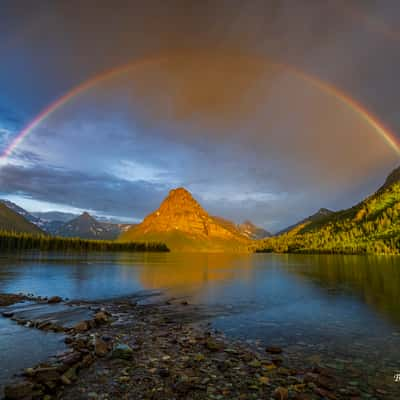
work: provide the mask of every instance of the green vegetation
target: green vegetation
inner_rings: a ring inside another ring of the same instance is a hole
[[[331,253],[354,254],[400,254],[400,183],[396,182],[389,186],[385,186],[379,191],[351,209],[337,212],[313,222],[308,222],[282,235],[264,240],[256,250],[258,252],[301,253]]]
[[[168,252],[169,250],[165,244],[157,242],[121,242],[102,240],[87,240],[76,238],[53,237],[42,235],[35,235],[27,233],[0,231],[0,251],[32,250],[49,251],[83,251],[81,252],[92,251],[104,252],[111,251],[144,252]]]
[[[0,230],[10,231],[17,232],[25,232],[33,234],[44,234],[44,232],[39,228],[14,211],[10,209],[4,204],[0,202]]]

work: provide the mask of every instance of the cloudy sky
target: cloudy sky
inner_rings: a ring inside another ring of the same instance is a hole
[[[399,165],[399,155],[366,119],[361,112],[344,101],[341,92],[375,115],[400,140],[400,78],[400,33],[397,29],[400,7],[397,0],[355,0],[187,1],[101,1],[2,0],[0,16],[0,152],[4,151],[23,128],[48,106],[77,86],[113,68],[115,73],[102,76],[39,123],[0,165],[0,195],[11,199],[31,211],[56,210],[78,212],[83,210],[128,221],[139,220],[154,209],[172,187],[183,186],[190,190],[209,212],[239,222],[247,218],[272,231],[285,227],[323,207],[338,209],[350,206],[377,188],[390,170]]]

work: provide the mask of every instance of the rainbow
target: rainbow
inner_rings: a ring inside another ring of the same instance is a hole
[[[371,112],[367,108],[345,93],[328,83],[311,76],[301,71],[296,70],[289,66],[286,67],[291,70],[296,74],[328,94],[332,95],[344,105],[348,107],[375,130],[382,138],[394,151],[400,158],[400,145],[399,140],[393,132],[389,128],[385,126],[383,122]]]
[[[135,68],[158,62],[168,61],[168,57],[158,57],[132,62],[103,72],[80,84],[52,103],[43,110],[31,121],[22,129],[6,148],[0,156],[0,161],[4,162],[24,140],[33,131],[56,111],[76,97],[99,84],[116,76],[127,72]],[[395,135],[375,116],[366,108],[348,95],[337,88],[326,82],[312,76],[291,66],[279,63],[271,62],[263,58],[264,63],[268,61],[270,65],[282,68],[291,72],[297,76],[337,99],[343,104],[354,112],[375,130],[382,138],[396,153],[400,158],[400,145]]]
[[[6,148],[0,156],[0,160],[6,160],[31,132],[47,119],[56,111],[76,97],[90,89],[101,82],[111,79],[116,76],[127,72],[136,67],[138,67],[158,61],[159,63],[167,59],[158,57],[156,58],[151,58],[130,63],[107,70],[81,83],[49,105],[44,109],[31,121],[22,129]]]

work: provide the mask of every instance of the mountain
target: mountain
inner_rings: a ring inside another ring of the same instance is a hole
[[[27,220],[37,226],[43,231],[52,235],[71,237],[77,237],[95,239],[116,239],[119,235],[135,225],[126,223],[115,223],[99,221],[85,213],[80,216],[74,214],[56,211],[42,212],[29,212],[11,201],[0,199],[0,203],[4,204],[11,210],[22,216]]]
[[[121,232],[121,230],[117,224],[105,223],[99,222],[88,213],[84,212],[79,216],[64,224],[53,233],[58,236],[69,237],[78,237],[84,239],[113,240],[118,237]]]
[[[0,202],[7,206],[9,209],[17,213],[22,216],[27,220],[36,225],[40,224],[41,219],[35,216],[16,204],[8,200],[2,199],[0,199]]]
[[[246,237],[251,240],[256,240],[265,238],[271,236],[271,233],[264,229],[256,226],[251,221],[247,220],[242,223],[237,225],[231,221],[218,216],[213,216],[211,217],[221,225],[232,232]]]
[[[387,178],[384,184],[374,193],[356,205],[348,209],[327,214],[297,227],[277,237],[265,240],[259,249],[263,251],[292,252],[308,252],[370,254],[400,254],[400,168],[396,168]]]
[[[29,221],[21,215],[8,207],[4,202],[0,202],[0,229],[7,231],[19,232],[35,234],[44,234],[44,232],[38,227]]]
[[[42,220],[49,221],[69,222],[71,220],[77,217],[79,215],[77,214],[69,213],[57,211],[48,211],[46,212],[32,212],[31,214],[38,218]]]
[[[44,216],[51,217],[49,216],[60,217],[64,214],[67,215],[74,215],[72,214],[63,213],[55,212],[47,212],[39,213],[29,212],[24,209],[16,204],[8,200],[0,199],[0,202],[7,206],[11,210],[17,213],[22,216],[30,222],[39,227],[43,231],[50,234],[54,234],[66,221],[54,219],[52,218],[45,218]]]
[[[185,188],[178,188],[170,191],[168,195],[163,201],[158,209],[146,217],[143,222],[128,230],[120,236],[120,241],[157,241],[165,243],[172,251],[241,251],[247,250],[248,246],[251,242],[247,237],[241,234],[233,224],[219,218],[210,216],[192,196]]]
[[[279,235],[290,232],[294,233],[302,229],[307,225],[311,223],[317,222],[321,222],[325,219],[329,218],[335,212],[325,208],[321,208],[314,214],[300,221],[293,225],[292,225],[277,233],[277,235]]]
[[[242,234],[250,239],[256,240],[261,239],[263,239],[272,236],[270,232],[253,224],[251,221],[247,220],[242,223],[242,224],[238,225],[238,229]]]

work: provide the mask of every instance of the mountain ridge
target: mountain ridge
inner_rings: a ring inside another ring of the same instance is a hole
[[[44,235],[45,233],[44,231],[15,211],[9,208],[4,202],[0,202],[0,229],[4,231],[22,233],[28,233],[36,235]]]
[[[85,239],[111,240],[115,239],[123,232],[136,224],[107,222],[99,221],[87,212],[78,215],[56,211],[46,212],[29,212],[15,203],[5,199],[0,199],[0,203],[4,205],[41,229],[42,233],[46,233],[53,235],[67,237],[77,237]],[[70,225],[78,223],[75,220],[83,215],[88,224],[92,224],[92,230],[89,228],[79,228]],[[44,218],[44,216],[57,218],[55,219]]]
[[[400,254],[400,168],[396,168],[387,177],[383,185],[376,191],[352,207],[347,209],[335,212],[320,219],[312,221],[273,238],[263,241],[258,251],[317,253],[335,253],[358,254],[362,253],[373,254]]]
[[[116,239],[120,235],[121,231],[120,226],[116,224],[98,222],[95,218],[85,211],[77,217],[67,222],[58,228],[54,233],[56,236],[71,237],[78,237],[84,239],[111,240]]]
[[[278,232],[277,232],[276,236],[278,236],[282,234],[290,232],[294,232],[296,230],[300,230],[306,226],[306,225],[314,222],[321,221],[335,213],[335,212],[326,208],[320,208],[317,212],[282,230]]]

